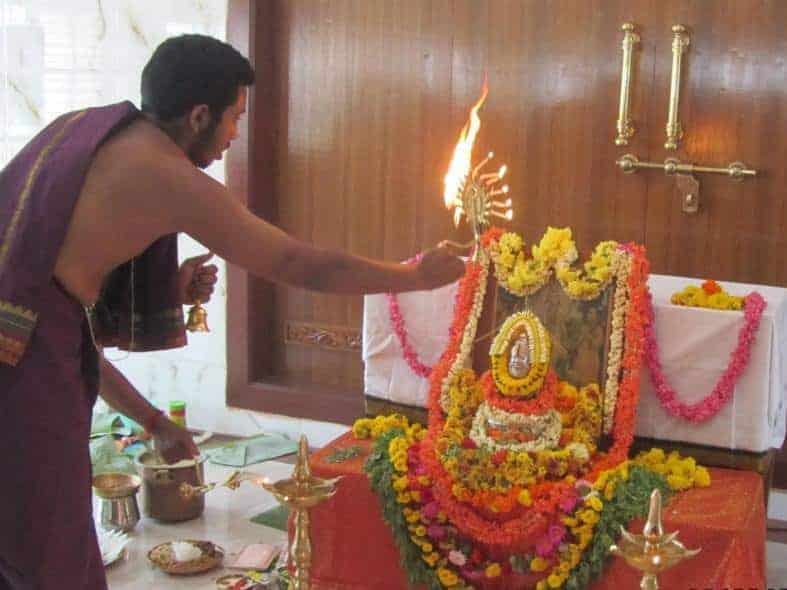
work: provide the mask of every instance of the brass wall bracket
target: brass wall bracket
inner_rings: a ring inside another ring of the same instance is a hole
[[[620,87],[619,112],[616,127],[617,135],[614,143],[619,146],[628,145],[628,141],[635,133],[629,111],[632,76],[633,47],[640,42],[640,37],[636,32],[635,25],[631,23],[624,23],[621,28],[624,34],[621,46],[622,50],[621,81]]]
[[[674,158],[668,158],[662,163],[646,162],[640,161],[634,154],[626,154],[617,160],[616,163],[624,173],[631,173],[635,172],[639,169],[661,169],[668,175],[679,173],[689,174],[696,173],[707,173],[724,174],[735,180],[741,180],[745,177],[753,177],[757,175],[756,170],[746,168],[746,165],[741,162],[735,162],[731,163],[726,167],[712,167],[697,165],[689,163],[682,163],[678,160]]]
[[[753,177],[757,175],[757,171],[746,167],[742,162],[732,162],[726,168],[702,166],[689,163],[683,163],[674,158],[668,158],[662,163],[640,161],[634,154],[625,154],[616,161],[616,165],[625,173],[631,174],[640,169],[661,169],[666,175],[675,176],[677,189],[681,195],[682,210],[687,213],[696,213],[699,208],[699,181],[694,177],[694,173],[704,173],[723,174],[728,176],[735,181],[740,181],[747,177]]]
[[[672,53],[672,64],[668,120],[666,126],[666,130],[667,140],[664,145],[667,150],[676,150],[683,133],[678,117],[682,62],[683,53],[685,53],[690,43],[686,27],[682,25],[676,25],[672,27],[673,39],[671,47]]]

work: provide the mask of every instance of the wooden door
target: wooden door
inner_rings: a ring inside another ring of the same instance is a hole
[[[468,239],[467,229],[454,230],[441,201],[443,177],[460,130],[486,76],[490,86],[475,154],[494,149],[496,162],[507,162],[516,215],[511,227],[532,243],[548,225],[571,226],[583,253],[603,239],[632,240],[646,244],[654,272],[787,285],[787,269],[780,259],[785,250],[784,158],[787,108],[784,60],[787,4],[779,1],[635,0],[431,0],[299,0],[256,2],[230,1],[230,40],[251,56],[258,74],[245,141],[236,142],[229,158],[229,184],[252,209],[296,236],[317,245],[388,260],[402,260],[444,238]],[[362,298],[333,297],[273,286],[232,269],[229,289],[229,404],[260,410],[346,422],[361,414],[363,374],[359,348]],[[723,165],[738,159],[762,172],[756,179],[735,183],[721,176],[700,176],[702,207],[697,215],[682,214],[674,179],[654,170],[622,175],[614,161],[628,151],[644,160],[661,161],[669,155],[694,164]],[[619,91],[621,23],[635,22],[642,40],[635,54],[631,111],[638,131],[626,148],[613,145]],[[664,150],[671,61],[671,26],[689,26],[692,44],[685,58],[680,115],[685,134],[677,153]]]

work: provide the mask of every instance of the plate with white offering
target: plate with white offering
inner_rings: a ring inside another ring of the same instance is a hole
[[[225,552],[222,548],[209,541],[191,540],[179,540],[159,544],[148,552],[148,558],[151,563],[166,573],[176,575],[185,575],[201,573],[215,568],[222,564]]]

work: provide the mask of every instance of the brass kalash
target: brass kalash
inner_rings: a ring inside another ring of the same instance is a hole
[[[312,558],[312,550],[309,533],[309,515],[308,510],[334,495],[336,491],[336,486],[341,477],[324,479],[312,476],[308,460],[308,442],[305,436],[300,437],[295,467],[290,478],[273,482],[266,477],[259,474],[246,471],[235,471],[224,483],[211,483],[198,486],[182,483],[180,487],[181,494],[187,498],[197,494],[203,494],[219,487],[226,487],[233,490],[237,489],[243,481],[247,481],[272,493],[279,503],[294,511],[295,536],[289,546],[289,555],[294,567],[294,574],[289,588],[296,590],[310,590],[312,586],[310,580],[310,569]]]
[[[661,517],[662,504],[660,491],[656,489],[651,493],[648,518],[641,535],[631,534],[621,526],[621,538],[619,543],[610,547],[610,553],[624,558],[629,565],[644,573],[640,585],[641,590],[658,590],[659,586],[657,578],[658,574],[699,553],[700,549],[688,549],[676,539],[678,532],[664,533]]]

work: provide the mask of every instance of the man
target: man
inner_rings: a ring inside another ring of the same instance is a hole
[[[142,73],[142,113],[128,102],[64,115],[39,134],[0,173],[0,407],[5,421],[0,432],[0,468],[5,478],[0,506],[0,588],[102,590],[106,584],[91,518],[88,438],[92,406],[99,390],[108,403],[148,428],[165,458],[171,461],[198,453],[190,437],[149,404],[100,352],[102,343],[136,351],[185,345],[181,304],[210,297],[216,269],[205,264],[209,255],[188,260],[178,269],[174,234],[184,231],[232,263],[266,279],[318,291],[353,294],[435,288],[457,279],[464,269],[461,261],[441,246],[428,252],[416,267],[382,262],[318,248],[298,241],[249,212],[220,185],[200,170],[219,158],[237,136],[237,124],[246,107],[247,88],[255,80],[249,62],[228,45],[207,37],[190,34],[163,42]]]

